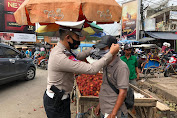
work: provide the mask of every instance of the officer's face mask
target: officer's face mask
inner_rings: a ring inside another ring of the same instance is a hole
[[[77,41],[70,36],[73,42],[72,45],[69,41],[68,43],[70,47],[70,49],[77,49],[80,44],[80,41]]]

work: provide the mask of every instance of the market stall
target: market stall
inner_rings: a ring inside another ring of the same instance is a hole
[[[95,89],[93,84],[92,84],[93,83],[98,80],[99,81],[100,81],[100,74],[94,76],[94,77],[90,75],[86,76],[83,74],[82,75],[78,77],[83,79],[83,78],[90,80],[89,81],[93,81],[92,83],[91,83],[92,88],[94,89],[93,92],[89,92],[93,90],[92,89],[87,87],[88,85],[89,87],[88,83],[84,85],[85,84],[81,82],[84,86],[84,88],[88,88],[89,91],[85,91],[82,87],[80,87],[81,84],[79,83],[80,79],[76,78],[75,83],[76,87],[77,105],[77,113],[79,114],[86,115],[87,113],[87,117],[91,118],[95,117],[94,114],[94,109],[97,105],[99,100],[99,98],[97,94],[98,89]],[[155,113],[156,107],[155,109],[157,100],[147,93],[134,86],[130,84],[130,87],[134,90],[135,100],[135,105],[134,103],[135,109],[137,111],[133,112],[129,110],[129,115],[133,118],[139,118],[137,117],[144,118],[153,118],[153,117],[156,112]],[[101,87],[97,84],[100,84],[100,82],[97,82],[96,83],[99,89]],[[92,80],[95,78],[97,78],[97,80]],[[82,78],[83,75],[84,75],[84,77]],[[83,80],[84,82],[86,81],[84,80]],[[87,111],[91,110],[90,111],[90,112]],[[84,91],[85,93],[82,92]],[[94,95],[91,95],[92,94]]]

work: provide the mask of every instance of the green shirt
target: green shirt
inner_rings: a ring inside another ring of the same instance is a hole
[[[127,65],[129,69],[130,73],[129,78],[129,80],[136,79],[137,78],[136,71],[135,67],[138,67],[137,59],[136,56],[131,55],[129,59],[127,61],[127,57],[126,59],[125,55],[121,57],[120,57]]]
[[[40,54],[40,56],[45,56],[45,51],[41,51]]]

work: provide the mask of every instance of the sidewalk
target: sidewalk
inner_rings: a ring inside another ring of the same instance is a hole
[[[140,82],[140,86],[147,89],[152,92],[156,94],[161,96],[163,98],[171,102],[173,102],[177,104],[177,76],[175,75],[171,77],[152,78],[150,78],[144,82]]]

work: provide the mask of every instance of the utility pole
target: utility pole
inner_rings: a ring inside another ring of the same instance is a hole
[[[141,29],[141,16],[140,18],[141,13],[140,15],[141,10],[141,6],[142,0],[137,0],[138,6],[137,14],[136,27],[136,40],[138,40],[142,37],[140,37],[141,31],[140,33]]]
[[[138,11],[139,15],[139,24],[138,22],[139,27],[139,31],[137,32],[139,32],[137,36],[139,36],[139,40],[140,39],[143,37],[144,31],[144,16],[143,12],[144,12],[142,0],[139,0],[139,6],[138,4],[139,11],[138,9],[139,13]]]
[[[141,1],[140,9],[141,21],[142,29],[140,30],[144,31],[144,16],[143,12],[144,12],[142,0]]]

